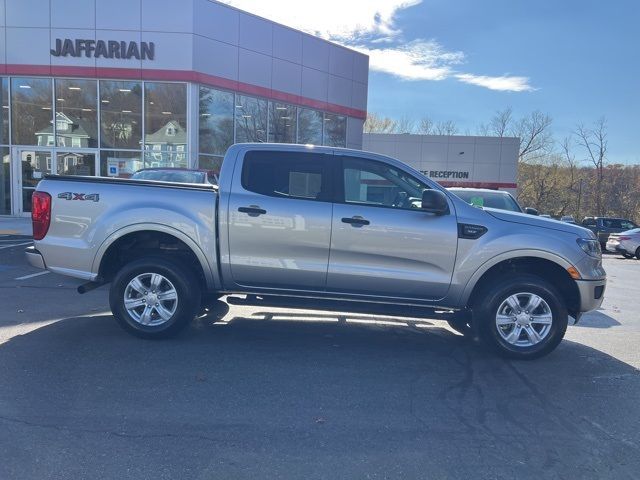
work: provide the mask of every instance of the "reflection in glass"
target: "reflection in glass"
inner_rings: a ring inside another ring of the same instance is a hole
[[[95,175],[95,154],[80,153],[72,152],[59,152],[56,157],[56,172],[60,175],[76,175],[91,176]]]
[[[134,173],[144,167],[141,157],[141,152],[106,151],[104,150],[100,152],[100,175],[121,178],[128,178]]]
[[[52,94],[51,79],[27,78],[19,78],[13,77],[11,83],[12,144],[20,145],[44,145],[53,144],[53,135],[43,133],[47,129],[51,130],[52,122]]]
[[[233,130],[234,112],[235,106],[233,93],[221,91],[205,87],[200,87],[199,96],[199,147],[200,153],[219,155],[224,155],[229,146],[233,144],[233,140],[234,134]]]
[[[0,147],[0,215],[11,215],[11,195],[10,160],[9,147]]]
[[[145,166],[163,166],[174,167],[187,165],[187,153],[186,84],[180,83],[165,83],[145,82]]]
[[[9,97],[8,78],[0,78],[0,102],[1,106],[0,111],[0,144],[9,144]]]
[[[223,156],[201,155],[199,157],[199,169],[207,170],[213,173],[217,176],[219,176],[223,158]]]
[[[101,147],[141,149],[141,133],[142,89],[141,82],[121,81],[100,81],[101,135]]]
[[[92,80],[62,79],[55,79],[56,121],[56,146],[80,148],[92,148],[97,147],[97,82]]]
[[[304,144],[322,145],[323,113],[318,111],[304,108],[298,108],[298,138],[297,143]]]
[[[346,143],[346,117],[334,114],[324,113],[324,127],[323,144],[328,146],[341,147],[345,147]]]
[[[297,113],[295,106],[281,103],[269,102],[269,142],[284,143],[296,143],[296,138]]]
[[[52,162],[51,153],[47,151],[30,151],[20,150],[21,161],[23,212],[31,212],[31,198],[38,182],[42,179],[44,175],[52,173]]]
[[[265,142],[267,138],[267,101],[261,99],[240,95],[236,95],[235,115],[236,127],[236,143],[249,142]]]
[[[144,168],[156,168],[160,167],[177,168],[188,168],[188,162],[185,153],[174,152],[145,151],[144,162]]]

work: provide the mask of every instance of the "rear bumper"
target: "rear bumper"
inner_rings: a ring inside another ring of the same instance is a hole
[[[25,249],[25,253],[27,260],[31,266],[41,269],[46,269],[46,267],[43,256],[41,254],[35,247],[31,246]]]
[[[580,301],[579,312],[583,313],[594,310],[600,307],[603,301],[606,284],[606,279],[601,280],[596,280],[592,281],[582,280],[576,280],[576,282],[580,296]]]

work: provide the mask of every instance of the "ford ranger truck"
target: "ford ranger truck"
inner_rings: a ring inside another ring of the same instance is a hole
[[[46,176],[38,185],[33,197],[34,246],[25,252],[32,265],[85,281],[79,292],[110,283],[109,303],[115,319],[128,332],[147,339],[174,335],[196,316],[202,303],[224,295],[241,294],[251,298],[296,298],[308,308],[321,308],[328,301],[342,301],[374,313],[380,305],[406,309],[448,309],[458,313],[448,320],[453,329],[479,339],[502,355],[524,359],[539,357],[553,350],[561,341],[571,318],[601,306],[606,282],[599,243],[594,234],[582,227],[524,214],[471,206],[412,168],[387,156],[349,149],[276,144],[236,144],[226,152],[217,186],[81,176]]]

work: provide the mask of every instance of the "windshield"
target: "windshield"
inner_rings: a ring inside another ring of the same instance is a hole
[[[130,178],[140,180],[150,180],[183,183],[205,183],[205,173],[196,171],[182,171],[178,170],[174,171],[162,170],[150,170],[146,171],[138,171]]]
[[[454,189],[450,189],[450,191],[466,202],[475,206],[492,208],[517,212],[523,212],[519,205],[511,195],[506,192],[495,191],[485,191]]]

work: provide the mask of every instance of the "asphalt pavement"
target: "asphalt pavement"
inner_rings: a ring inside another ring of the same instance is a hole
[[[333,479],[419,478],[510,479],[516,478],[625,479],[640,478],[640,317],[638,310],[640,261],[609,257],[604,260],[610,279],[603,307],[569,328],[565,341],[550,356],[531,362],[508,361],[495,357],[447,328],[441,320],[373,316],[347,313],[232,306],[220,302],[179,337],[165,342],[134,339],[119,328],[108,311],[107,286],[80,296],[75,290],[79,282],[50,273],[43,274],[24,263],[22,252],[29,237],[0,236],[0,479],[47,479],[51,478],[168,479],[320,478]]]

